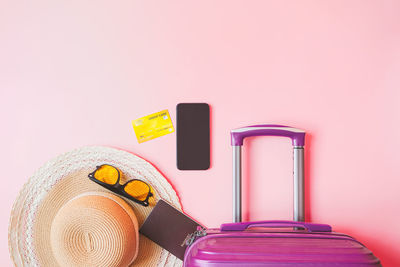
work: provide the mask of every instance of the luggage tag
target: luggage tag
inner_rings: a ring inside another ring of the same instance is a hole
[[[197,238],[206,235],[205,228],[163,200],[159,200],[154,208],[141,227],[139,232],[171,253],[183,261],[186,248],[192,244]]]
[[[159,112],[152,114],[146,116],[132,121],[132,123],[138,142],[142,143],[167,134],[174,132],[174,130],[170,115],[169,116],[168,110],[164,110]]]

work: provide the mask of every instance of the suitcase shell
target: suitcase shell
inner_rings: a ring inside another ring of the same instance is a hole
[[[381,266],[379,260],[363,245],[352,237],[342,234],[325,231],[313,230],[275,230],[263,231],[259,229],[255,230],[250,229],[244,230],[226,230],[222,224],[221,229],[212,229],[207,231],[207,235],[196,240],[186,251],[184,262],[185,267],[189,267],[248,266],[320,266],[335,267],[342,266],[346,267],[377,266]],[[277,224],[275,221],[266,221],[265,225],[273,223],[278,227],[279,225],[284,226],[280,220]],[[259,228],[261,222],[250,222]],[[301,225],[296,225],[298,229]],[[238,222],[236,225],[241,226]]]
[[[199,238],[190,245],[185,252],[184,267],[251,266],[321,266],[334,267],[343,266],[354,267],[381,266],[380,261],[361,243],[348,235],[332,232],[330,225],[309,223],[304,223],[304,142],[305,132],[301,130],[279,125],[257,125],[236,129],[231,132],[233,149],[233,219],[234,223],[223,224],[219,229],[208,229],[205,236]],[[244,138],[250,136],[261,136],[283,136],[291,138],[294,150],[294,221],[271,221],[241,222],[241,148]]]

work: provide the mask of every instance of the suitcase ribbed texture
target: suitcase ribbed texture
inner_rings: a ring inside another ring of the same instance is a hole
[[[208,235],[195,241],[187,251],[184,263],[185,267],[247,266],[322,266],[332,267],[345,266],[351,267],[372,266],[381,266],[379,261],[367,248],[357,241],[349,236],[336,233],[310,233],[302,231],[286,232],[231,232],[209,231]]]

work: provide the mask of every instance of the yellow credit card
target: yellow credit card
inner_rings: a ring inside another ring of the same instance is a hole
[[[173,126],[168,110],[164,110],[135,120],[132,123],[137,139],[139,143],[145,142],[164,135],[174,132]]]

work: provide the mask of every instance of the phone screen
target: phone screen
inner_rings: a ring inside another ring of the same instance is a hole
[[[207,170],[210,166],[210,112],[209,105],[205,103],[181,103],[177,105],[177,168],[181,170]]]

